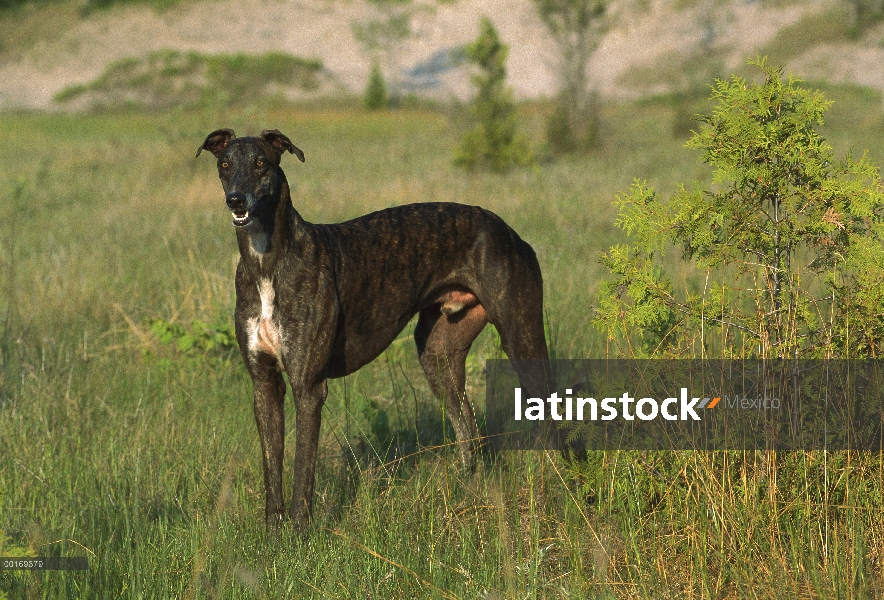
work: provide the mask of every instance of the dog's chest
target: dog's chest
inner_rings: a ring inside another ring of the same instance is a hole
[[[272,356],[281,362],[281,337],[277,318],[274,312],[276,295],[271,279],[261,279],[257,283],[260,300],[260,315],[248,320],[248,329],[249,349],[252,354],[264,353]]]

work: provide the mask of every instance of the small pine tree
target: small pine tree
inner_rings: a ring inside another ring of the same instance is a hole
[[[471,111],[476,123],[474,128],[466,132],[455,155],[455,164],[471,170],[485,169],[495,171],[504,171],[514,166],[532,164],[535,159],[524,136],[518,132],[514,103],[511,90],[505,86],[505,63],[509,48],[501,42],[491,21],[484,17],[480,37],[466,48],[467,59],[480,67],[481,72],[472,79],[478,91],[471,103]]]
[[[719,103],[688,142],[713,169],[711,184],[680,188],[667,202],[661,201],[652,189],[640,182],[617,200],[620,208],[617,224],[631,239],[631,243],[614,246],[601,260],[615,278],[601,284],[595,323],[629,357],[808,358],[880,357],[884,349],[884,197],[878,169],[866,156],[837,160],[831,147],[817,131],[831,102],[770,65],[763,58],[750,63],[763,70],[765,81],[759,84],[736,77],[717,81],[711,97]],[[676,290],[660,258],[672,246],[682,250],[688,273],[695,267],[702,290]]]
[[[376,62],[374,62],[371,69],[367,85],[364,94],[364,105],[367,110],[379,110],[388,106],[388,99],[386,85],[381,70],[380,65]]]

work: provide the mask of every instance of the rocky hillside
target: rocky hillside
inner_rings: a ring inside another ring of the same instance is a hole
[[[373,60],[379,60],[401,92],[445,98],[469,96],[471,89],[468,69],[454,58],[456,50],[476,37],[481,16],[490,17],[511,49],[508,65],[510,82],[518,98],[548,97],[556,92],[557,50],[529,0],[418,0],[384,6],[364,0],[202,0],[177,3],[162,11],[143,4],[120,4],[104,10],[84,11],[82,0],[61,0],[0,12],[0,108],[50,109],[71,106],[56,99],[63,90],[87,88],[123,59],[138,62],[167,51],[192,52],[199,56],[280,53],[322,62],[321,82],[306,89],[283,90],[290,96],[362,91]],[[592,85],[605,97],[626,98],[692,86],[697,78],[726,74],[759,52],[806,78],[848,81],[884,90],[884,31],[879,26],[857,36],[850,29],[846,0],[806,0],[794,3],[781,0],[617,0],[609,28],[589,65]],[[407,15],[408,33],[403,39],[379,40],[374,27],[401,13]]]

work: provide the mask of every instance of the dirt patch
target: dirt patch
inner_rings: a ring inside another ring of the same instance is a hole
[[[825,74],[827,80],[840,83],[853,83],[874,88],[878,90],[884,90],[884,50],[879,43],[870,43],[865,45],[847,44],[828,44],[813,49],[791,63],[790,67],[806,79],[813,74]],[[850,56],[849,60],[843,59]]]

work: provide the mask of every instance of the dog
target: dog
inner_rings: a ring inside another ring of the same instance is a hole
[[[487,323],[494,324],[507,357],[522,359],[548,359],[543,325],[543,282],[535,251],[497,215],[479,207],[450,203],[420,203],[388,208],[340,224],[313,224],[305,221],[292,204],[291,191],[279,160],[288,151],[304,162],[304,153],[278,130],[265,130],[259,136],[237,138],[231,128],[211,132],[196,153],[206,150],[215,156],[227,206],[232,215],[240,256],[235,278],[235,328],[238,344],[254,387],[254,408],[263,454],[266,524],[275,529],[286,516],[282,484],[284,437],[284,373],[288,374],[296,409],[296,454],[293,489],[287,514],[297,528],[304,528],[310,520],[322,407],[327,395],[327,379],[350,375],[382,353],[416,314],[418,318],[414,333],[419,359],[433,392],[443,400],[458,441],[461,462],[474,469],[478,430],[471,405],[465,395],[465,360],[472,343]],[[544,374],[520,374],[523,385],[541,390]]]

